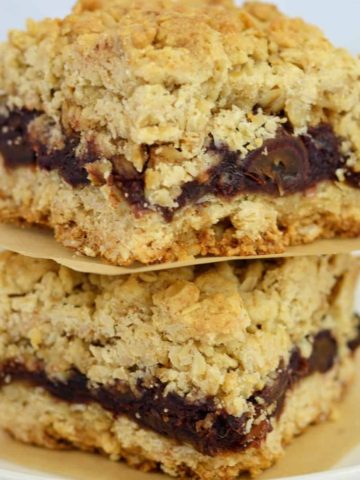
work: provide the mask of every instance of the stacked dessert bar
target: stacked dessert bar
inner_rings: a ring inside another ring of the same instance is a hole
[[[240,471],[248,470],[254,474],[271,465],[283,452],[283,446],[310,424],[327,416],[351,380],[354,368],[353,352],[360,343],[359,322],[352,310],[354,285],[359,267],[347,256],[294,258],[285,260],[252,261],[204,267],[191,267],[129,276],[113,277],[75,273],[50,261],[31,259],[6,252],[0,259],[0,350],[2,387],[0,391],[0,425],[21,441],[53,448],[75,447],[104,453],[115,460],[124,458],[132,465],[148,470],[159,466],[169,474],[204,479],[235,478]]]
[[[289,245],[308,243],[320,238],[360,236],[360,61],[329,43],[317,28],[284,16],[273,6],[252,2],[239,8],[224,0],[79,0],[67,18],[29,23],[25,32],[10,32],[8,41],[0,47],[0,220],[53,228],[57,240],[81,254],[99,257],[115,265],[164,263],[164,270],[113,276],[78,273],[49,260],[34,259],[9,252],[0,254],[0,426],[22,441],[51,448],[76,448],[98,452],[146,470],[159,468],[170,475],[208,480],[236,478],[240,472],[260,473],[283,454],[284,446],[309,425],[328,416],[353,378],[355,351],[360,344],[360,321],[352,309],[360,264],[349,255],[323,255],[283,259],[240,260],[166,269],[166,262],[208,255],[241,256],[280,253]]]

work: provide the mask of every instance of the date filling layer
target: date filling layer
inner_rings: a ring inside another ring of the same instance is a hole
[[[223,453],[242,451],[250,447],[258,447],[272,429],[272,419],[280,417],[285,403],[287,392],[304,378],[316,372],[324,374],[332,368],[337,360],[338,346],[330,331],[325,330],[318,333],[313,340],[312,354],[307,358],[302,357],[299,348],[294,348],[287,365],[282,360],[270,383],[247,399],[251,413],[245,413],[239,417],[232,416],[216,404],[215,398],[209,397],[192,403],[176,393],[164,393],[165,385],[155,381],[150,387],[139,381],[135,392],[122,382],[109,386],[102,385],[95,387],[90,385],[85,375],[75,369],[70,372],[66,381],[60,381],[49,378],[40,364],[37,368],[29,369],[15,359],[4,363],[0,366],[0,384],[6,384],[16,381],[25,381],[33,385],[42,387],[53,396],[71,403],[87,404],[91,402],[96,402],[115,416],[125,415],[143,427],[180,442],[190,444],[201,453],[212,456]],[[348,343],[350,350],[355,350],[359,345],[360,335]],[[248,428],[250,420],[253,427]]]
[[[150,205],[145,196],[145,173],[147,166],[146,162],[142,172],[137,172],[126,160],[117,158],[112,159],[112,175],[106,180],[119,189],[128,203],[138,212],[150,209],[160,211],[169,222],[175,212],[188,204],[200,202],[206,195],[213,195],[226,199],[230,199],[239,194],[262,193],[274,196],[280,196],[305,191],[324,181],[337,181],[339,170],[347,184],[355,188],[360,188],[360,174],[347,165],[347,159],[341,152],[341,141],[329,124],[320,124],[315,127],[311,127],[306,134],[298,136],[291,134],[290,129],[283,127],[274,139],[266,140],[262,146],[244,157],[237,151],[232,151],[225,145],[216,145],[211,137],[208,142],[207,151],[218,159],[217,163],[198,178],[183,185],[180,194],[175,200],[177,207],[171,209],[155,205]],[[101,158],[89,147],[87,155],[80,157],[75,154],[80,141],[76,135],[69,135],[62,149],[51,150],[30,136],[29,124],[41,114],[35,111],[15,110],[4,116],[0,116],[0,153],[4,159],[6,167],[34,166],[49,171],[56,170],[65,181],[74,187],[82,187],[90,183],[86,166]],[[145,150],[150,146],[142,146]]]

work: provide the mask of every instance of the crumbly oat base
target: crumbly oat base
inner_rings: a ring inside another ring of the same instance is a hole
[[[242,471],[250,471],[254,476],[269,467],[284,454],[284,446],[314,422],[323,421],[327,418],[343,394],[353,375],[354,367],[352,359],[348,359],[326,374],[316,374],[304,380],[293,390],[288,393],[284,410],[279,420],[275,421],[273,430],[259,448],[252,448],[237,454],[228,454],[211,457],[199,453],[188,446],[179,444],[155,433],[141,428],[133,422],[123,417],[116,419],[96,404],[82,405],[70,405],[51,396],[42,389],[20,384],[10,384],[0,389],[0,426],[20,441],[54,449],[64,449],[77,448],[87,451],[99,452],[115,460],[125,459],[130,465],[145,471],[161,468],[168,475],[205,480],[230,480],[236,478]]]
[[[120,200],[116,189],[110,186],[97,187],[89,186],[79,189],[74,189],[61,179],[56,172],[48,172],[26,168],[11,170],[4,168],[0,154],[0,220],[41,224],[53,228],[57,239],[66,246],[88,256],[100,256],[112,264],[130,265],[137,260],[146,264],[180,260],[199,255],[251,255],[283,252],[287,246],[308,243],[321,238],[346,237],[356,237],[360,235],[360,190],[344,185],[325,183],[319,185],[316,191],[276,198],[267,196],[251,195],[237,197],[230,201],[212,198],[204,205],[190,205],[176,213],[172,221],[168,223],[159,212],[148,212],[136,218],[128,203]]]

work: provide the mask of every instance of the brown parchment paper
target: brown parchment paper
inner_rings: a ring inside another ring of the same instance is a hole
[[[273,480],[294,475],[301,475],[329,470],[354,448],[360,444],[360,415],[358,414],[360,397],[360,355],[357,361],[358,373],[356,381],[337,410],[334,420],[310,427],[306,432],[287,447],[286,454],[276,466],[257,478],[257,480]],[[24,467],[76,480],[165,480],[171,478],[161,474],[147,474],[135,471],[121,463],[115,463],[94,454],[71,452],[48,451],[18,443],[0,431],[0,459]],[[247,476],[242,476],[241,480],[249,480]]]
[[[71,250],[64,247],[56,242],[51,231],[35,227],[22,228],[12,225],[0,224],[0,248],[13,251],[31,257],[47,259],[51,259],[74,270],[90,273],[109,275],[119,275],[176,268],[186,266],[220,262],[228,260],[298,256],[328,254],[349,253],[360,249],[360,239],[339,239],[318,241],[308,245],[289,247],[283,254],[240,257],[214,257],[190,258],[183,261],[157,265],[145,266],[141,264],[135,264],[130,267],[122,267],[109,265],[100,259],[87,257],[74,254]]]

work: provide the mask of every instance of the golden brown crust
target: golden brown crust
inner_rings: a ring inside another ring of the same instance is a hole
[[[64,182],[56,172],[49,172],[27,168],[5,169],[0,158],[0,221],[23,221],[45,225],[55,230],[56,237],[62,244],[88,256],[98,256],[115,265],[130,265],[136,261],[146,264],[188,259],[198,255],[249,255],[281,253],[287,246],[309,243],[317,239],[339,237],[356,237],[360,235],[360,190],[341,185],[324,183],[314,192],[277,198],[264,195],[254,195],[240,196],[230,201],[213,198],[204,205],[190,205],[177,213],[171,222],[166,222],[160,212],[149,211],[136,217],[127,202],[121,201],[115,191],[109,186],[97,187],[92,185],[79,189],[74,189]]]

